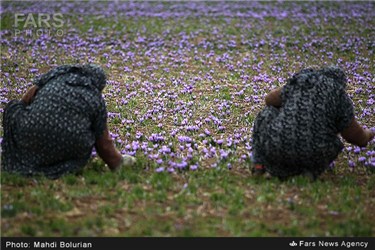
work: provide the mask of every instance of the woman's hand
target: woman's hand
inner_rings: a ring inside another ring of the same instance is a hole
[[[354,117],[349,126],[341,132],[341,134],[345,140],[352,144],[356,145],[360,147],[366,147],[369,142],[374,138],[374,132],[368,129],[363,128],[357,121]]]
[[[274,89],[268,93],[266,97],[265,98],[265,102],[267,106],[273,106],[277,108],[280,108],[282,105],[281,95],[282,89],[284,87],[280,87],[276,89]]]
[[[28,89],[28,90],[23,96],[21,100],[22,101],[27,105],[30,105],[34,99],[36,94],[38,90],[38,87],[35,85],[34,85]]]

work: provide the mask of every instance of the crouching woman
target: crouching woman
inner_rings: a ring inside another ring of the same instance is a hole
[[[344,146],[338,135],[341,134],[344,139],[352,144],[364,147],[374,138],[375,133],[360,126],[355,118],[353,105],[346,91],[346,75],[342,69],[333,66],[319,69],[304,69],[296,74],[283,86],[270,92],[266,97],[266,106],[258,115],[255,121],[253,133],[253,155],[254,165],[253,172],[258,175],[267,172],[282,179],[294,175],[305,174],[315,179],[321,175],[338,156]]]
[[[63,65],[52,70],[36,79],[33,86],[25,93],[21,100],[10,101],[4,109],[3,123],[4,135],[2,142],[1,166],[3,171],[29,176],[40,174],[52,179],[58,178],[65,174],[79,171],[88,163],[94,147],[99,155],[111,170],[116,170],[123,166],[129,166],[135,164],[135,159],[130,156],[122,156],[115,147],[108,131],[106,105],[101,93],[106,84],[106,75],[100,67],[91,65]]]

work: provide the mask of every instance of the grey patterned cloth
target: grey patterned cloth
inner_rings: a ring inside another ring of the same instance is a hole
[[[346,85],[346,77],[344,72],[336,67],[329,67],[318,70],[306,69],[294,75],[283,88],[281,94],[282,105],[279,109],[272,106],[265,107],[258,115],[255,121],[253,133],[253,157],[254,163],[263,164],[267,172],[274,176],[285,177],[301,174],[307,172],[317,177],[334,161],[343,148],[343,144],[338,136],[339,132],[348,127],[354,116],[353,104],[345,91]]]
[[[42,174],[52,179],[59,178],[62,174],[79,171],[87,164],[96,140],[103,134],[106,125],[107,115],[106,106],[101,93],[106,83],[106,77],[104,71],[96,65],[64,65],[56,68],[36,79],[34,83],[39,89],[33,102],[27,106],[21,101],[13,100],[5,107],[3,120],[4,136],[2,143],[2,170],[28,176],[38,174]]]

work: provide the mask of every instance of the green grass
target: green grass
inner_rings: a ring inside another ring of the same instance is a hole
[[[365,236],[374,235],[375,222],[371,207],[374,192],[363,184],[352,187],[359,177],[354,174],[338,178],[329,172],[313,183],[304,177],[296,177],[283,182],[276,179],[253,178],[248,170],[211,169],[178,174],[158,173],[147,171],[139,164],[135,169],[123,169],[118,173],[113,173],[91,166],[81,175],[68,175],[59,180],[53,181],[40,177],[29,179],[5,173],[1,175],[2,191],[2,236],[18,235],[31,236],[67,236],[71,235],[86,236],[100,235],[121,236],[302,236]],[[365,176],[367,183],[373,183],[375,176]]]

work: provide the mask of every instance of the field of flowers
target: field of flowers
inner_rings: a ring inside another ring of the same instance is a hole
[[[137,156],[138,162],[136,169],[124,169],[116,175],[105,169],[102,161],[95,157],[82,175],[65,177],[53,182],[42,178],[28,179],[2,173],[1,184],[2,235],[86,235],[227,236],[350,235],[373,236],[375,232],[375,218],[372,211],[375,203],[375,151],[373,142],[366,148],[355,147],[348,144],[330,171],[314,184],[300,176],[284,182],[253,178],[249,171],[252,147],[251,141],[252,125],[257,113],[264,105],[264,97],[271,89],[283,85],[288,77],[305,67],[313,66],[338,65],[344,69],[348,77],[348,92],[354,103],[357,119],[369,127],[375,127],[375,2],[132,2],[110,1],[29,2],[5,1],[1,7],[1,54],[0,113],[9,100],[19,98],[32,83],[33,78],[59,65],[90,62],[102,65],[109,78],[104,94],[108,109],[111,134],[122,153]]]

